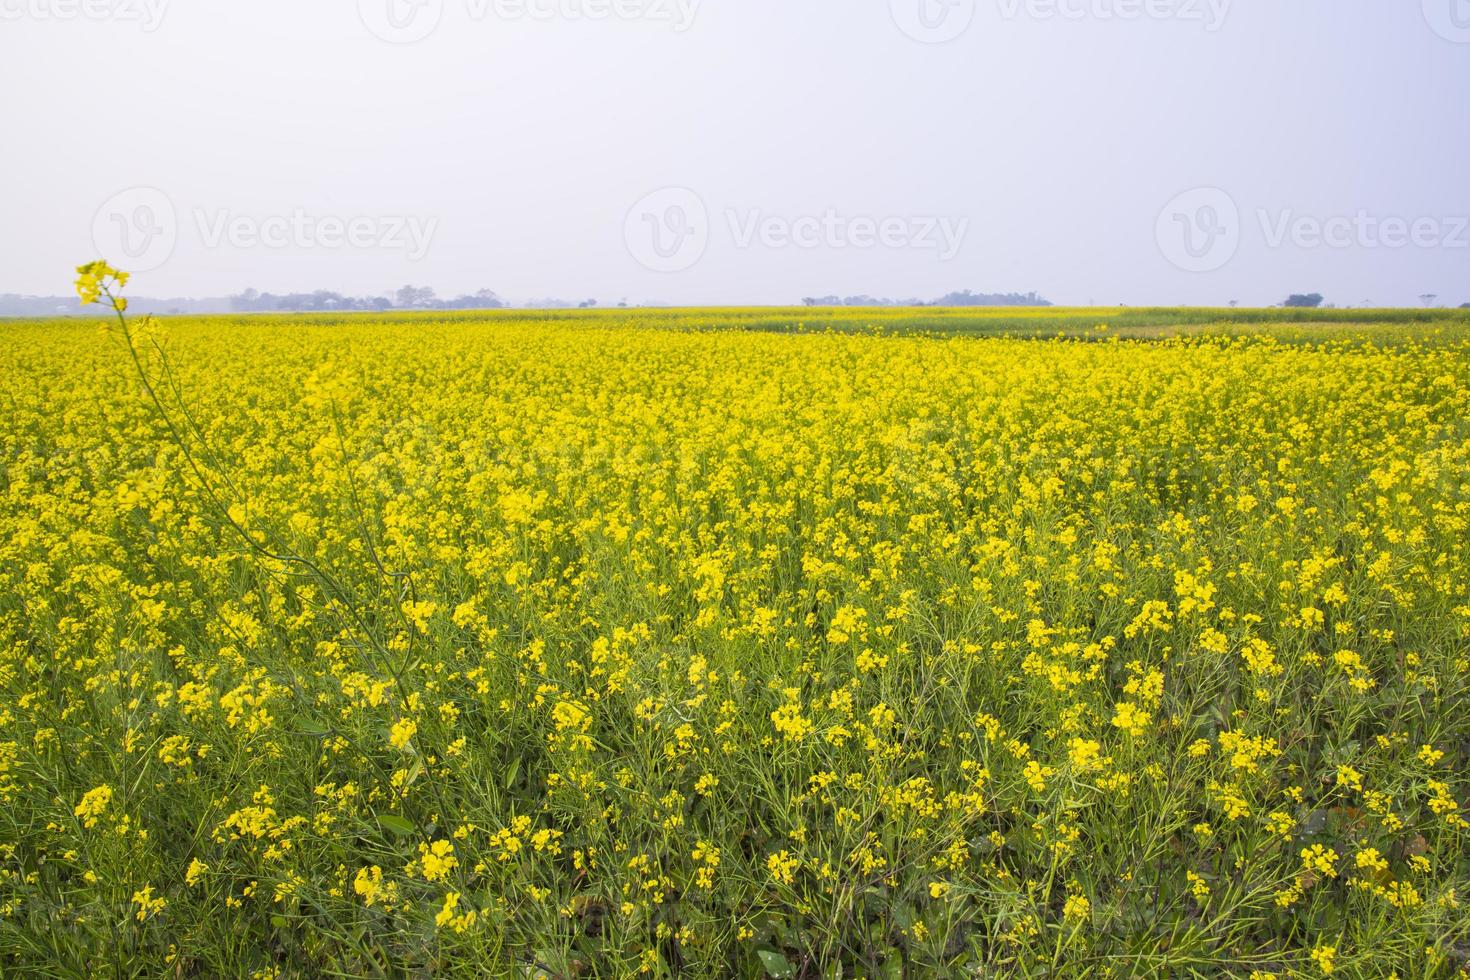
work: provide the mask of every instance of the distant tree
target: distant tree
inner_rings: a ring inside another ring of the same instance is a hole
[[[397,290],[395,297],[397,306],[406,309],[423,309],[433,307],[437,300],[435,292],[431,287],[415,287],[411,285],[406,285]]]
[[[578,308],[585,309],[595,308],[598,302],[594,299],[588,299],[578,303]]]
[[[1238,307],[1240,301],[1233,299],[1229,301],[1229,307],[1233,309]]]
[[[1014,293],[1000,294],[976,294],[967,289],[959,292],[953,292],[935,301],[935,306],[1051,306],[1051,303],[1032,292],[1025,294]]]
[[[228,298],[232,310],[245,312],[265,308],[261,304],[261,293],[253,288],[247,288],[242,292]]]
[[[933,301],[926,301],[913,297],[898,299],[859,294],[843,297],[832,295],[817,297],[802,297],[801,304],[807,307],[843,306],[854,307],[914,307],[937,306],[1049,306],[1053,304],[1034,293],[985,294],[965,290],[953,292]]]
[[[462,295],[454,299],[431,304],[436,308],[464,310],[483,309],[498,309],[503,308],[507,305],[492,290],[482,289],[471,295]]]
[[[1309,294],[1292,294],[1282,305],[1288,308],[1315,308],[1320,307],[1323,301],[1322,295],[1315,293]]]
[[[1420,302],[1426,307],[1431,307],[1438,298],[1437,294],[1429,293],[1419,295]]]
[[[1470,301],[1461,305],[1459,309],[1470,309]]]

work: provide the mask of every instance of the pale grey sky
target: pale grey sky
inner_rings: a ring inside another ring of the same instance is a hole
[[[104,249],[115,264],[145,268],[133,289],[143,295],[224,295],[245,288],[383,293],[409,281],[449,295],[489,287],[515,302],[547,296],[678,303],[785,303],[824,294],[931,298],[956,289],[1036,291],[1058,303],[1275,303],[1292,291],[1319,291],[1338,304],[1414,305],[1425,292],[1458,306],[1470,294],[1470,0],[580,0],[0,0],[0,292],[67,293],[71,267]]]

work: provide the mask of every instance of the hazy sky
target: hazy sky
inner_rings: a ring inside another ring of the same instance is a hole
[[[682,303],[786,303],[825,293],[931,298],[955,289],[1036,291],[1058,303],[1276,303],[1289,292],[1319,291],[1338,304],[1414,305],[1425,292],[1458,306],[1470,294],[1470,0],[707,0],[0,0],[0,292],[68,293],[71,267],[102,252],[117,265],[144,269],[133,288],[140,296],[222,295],[246,288],[378,294],[410,282],[450,295],[488,287],[517,302],[540,297]]]

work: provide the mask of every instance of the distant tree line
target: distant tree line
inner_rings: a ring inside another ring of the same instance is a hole
[[[184,297],[166,298],[133,297],[129,308],[138,313],[175,314],[204,314],[224,312],[297,312],[506,309],[512,306],[488,288],[450,299],[440,299],[432,288],[407,285],[390,294],[371,297],[351,297],[331,290],[278,294],[249,289],[229,297],[201,298]],[[963,290],[933,300],[876,298],[868,295],[803,297],[804,306],[895,307],[1052,306],[1051,302],[1033,293],[986,294]],[[0,316],[37,317],[86,314],[75,296],[36,296],[0,293]],[[519,305],[526,309],[593,309],[599,305],[593,298],[577,302],[556,298],[533,299]],[[1323,308],[1324,300],[1320,293],[1292,294],[1279,305],[1289,308]],[[1431,293],[1419,297],[1424,306],[1433,306],[1438,297]],[[618,309],[629,306],[626,298],[617,303]],[[1469,302],[1459,305],[1460,310],[1470,310]],[[1230,307],[1239,306],[1238,301],[1231,300]]]
[[[440,299],[432,288],[405,285],[394,292],[393,296],[353,297],[327,290],[318,290],[308,293],[273,294],[260,292],[251,288],[229,298],[230,309],[240,312],[297,311],[350,311],[427,310],[500,309],[508,305],[493,291],[486,289],[452,299]]]
[[[77,296],[36,296],[12,294],[0,294],[0,316],[31,317],[69,316],[85,314],[95,315],[95,307],[83,307]],[[200,299],[186,297],[166,298],[135,297],[129,301],[129,311],[141,314],[199,314],[223,312],[228,308],[224,298]]]
[[[1024,294],[1016,293],[975,293],[968,290],[950,293],[933,301],[915,299],[893,300],[886,298],[876,298],[864,295],[841,297],[835,295],[819,297],[805,297],[801,300],[804,306],[891,306],[914,307],[928,306],[945,307],[994,306],[1049,306],[1054,305],[1033,292]]]

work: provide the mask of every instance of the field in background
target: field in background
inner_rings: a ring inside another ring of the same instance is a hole
[[[171,318],[183,322],[243,325],[274,322],[321,326],[379,323],[400,324],[529,324],[616,327],[634,326],[678,330],[741,330],[788,333],[835,332],[896,333],[906,335],[1102,339],[1110,337],[1153,339],[1199,334],[1266,335],[1294,342],[1352,339],[1394,344],[1410,340],[1426,343],[1470,341],[1470,309],[1388,309],[1366,310],[1305,309],[989,307],[952,308],[854,307],[668,308],[395,312],[387,314],[251,314]],[[0,329],[21,325],[91,322],[83,317],[70,320],[0,320]]]
[[[1464,311],[990,310],[681,310],[163,319],[139,363],[162,400],[151,405],[120,335],[83,320],[0,323],[0,964],[15,974],[673,976],[1455,976],[1470,955],[1470,315]]]

